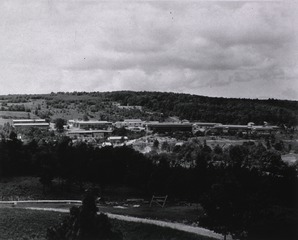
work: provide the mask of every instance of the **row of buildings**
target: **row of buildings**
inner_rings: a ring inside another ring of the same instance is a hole
[[[115,122],[91,120],[89,121],[73,120],[69,120],[65,127],[66,133],[69,137],[74,138],[89,137],[99,139],[104,139],[110,136],[114,128],[124,128],[136,132],[145,131],[148,133],[162,133],[185,132],[203,134],[234,134],[238,133],[245,134],[269,134],[276,133],[280,128],[277,126],[272,126],[267,124],[261,125],[256,125],[253,123],[249,123],[246,125],[227,125],[219,123],[201,122],[193,122],[191,123],[187,121],[179,122],[167,122],[147,121],[143,121],[140,119],[125,119],[127,120]],[[46,129],[50,129],[50,124],[43,119],[19,119],[17,120],[13,120],[13,127],[17,128],[36,127]]]

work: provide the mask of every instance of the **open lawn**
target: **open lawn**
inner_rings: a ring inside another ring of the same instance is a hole
[[[4,178],[0,179],[0,200],[22,200],[45,199],[65,199],[82,200],[82,190],[75,186],[69,187],[64,187],[59,185],[55,179],[51,192],[50,190],[45,193],[44,194],[42,185],[39,181],[39,177],[14,177],[10,178]]]
[[[16,209],[0,208],[0,239],[2,240],[11,239],[9,240],[40,239],[45,239],[46,233],[47,228],[56,224],[61,221],[64,214],[57,213],[53,212],[42,212],[20,209]]]
[[[136,217],[145,218],[190,224],[197,223],[199,218],[203,213],[202,207],[198,204],[188,204],[171,200],[170,195],[164,209],[156,205],[149,206],[150,196],[145,196],[140,192],[132,188],[121,186],[106,186],[104,192],[106,204],[98,204],[99,211]],[[5,178],[0,180],[0,200],[8,201],[25,200],[59,199],[68,200],[82,200],[84,193],[78,186],[73,185],[70,189],[65,187],[63,190],[58,184],[58,180],[54,180],[53,189],[45,194],[43,194],[42,186],[39,181],[39,178],[31,177],[16,177],[14,178]],[[66,204],[40,203],[29,204],[23,203],[16,206],[21,208],[26,207],[63,208],[68,209],[70,206]],[[141,203],[128,202],[127,199],[131,199],[134,198],[143,198],[145,201]]]
[[[44,193],[42,185],[39,181],[39,177],[31,177],[20,177],[0,178],[0,200],[30,200],[37,199],[35,200],[48,199],[65,199],[82,200],[84,189],[86,189],[93,185],[89,183],[83,183],[82,189],[75,182],[70,185],[61,185],[59,179],[53,179],[52,189]],[[141,192],[135,189],[129,187],[123,186],[106,186],[104,189],[104,195],[106,200],[115,202],[120,201],[124,201],[128,198],[139,198],[144,197]]]
[[[38,239],[45,239],[46,235],[46,229],[51,226],[53,226],[60,222],[66,214],[54,212],[34,211],[30,210],[11,208],[0,208],[0,239],[3,240],[13,239],[11,240]],[[124,240],[136,240],[140,239],[145,240],[177,240],[181,239],[194,240],[206,240],[212,238],[203,237],[179,231],[147,224],[137,223],[132,223],[116,220],[110,220],[114,228],[122,232]]]
[[[203,209],[199,204],[187,206],[165,206],[164,208],[158,207],[160,206],[149,207],[149,204],[146,205],[142,205],[139,207],[128,206],[123,208],[122,206],[118,207],[102,206],[101,204],[99,207],[99,211],[103,212],[107,212],[116,214],[132,216],[136,217],[147,218],[172,222],[177,222],[189,224],[197,224],[199,216],[203,215]]]
[[[177,222],[192,225],[197,225],[199,216],[203,215],[203,209],[199,204],[188,206],[167,206],[163,208],[156,206],[149,207],[149,204],[138,205],[134,205],[136,206],[124,204],[119,203],[119,205],[105,205],[99,204],[97,209],[101,212],[136,217],[157,220],[161,220],[169,222]],[[16,205],[9,203],[1,203],[0,208],[3,207],[26,208],[27,207],[46,208],[69,209],[73,205],[81,205],[79,204],[55,203],[19,203]]]

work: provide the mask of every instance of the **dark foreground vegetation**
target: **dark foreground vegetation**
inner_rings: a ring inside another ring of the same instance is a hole
[[[88,191],[82,202],[82,206],[78,207],[74,206],[70,208],[70,215],[61,223],[57,224],[53,227],[48,228],[47,233],[47,239],[50,240],[122,240],[123,238],[122,233],[118,231],[113,231],[112,227],[107,215],[103,214],[97,214],[98,209],[96,206],[96,198],[92,191]]]
[[[11,135],[11,139],[1,140],[0,145],[0,177],[27,176],[38,176],[44,188],[44,193],[50,192],[53,179],[58,178],[62,184],[70,184],[82,186],[84,182],[95,183],[102,187],[99,190],[101,196],[105,197],[105,185],[118,184],[134,187],[148,196],[155,194],[169,195],[169,199],[183,200],[187,202],[199,202],[205,209],[205,216],[198,219],[201,225],[206,226],[224,234],[231,233],[241,239],[297,239],[297,165],[289,166],[281,161],[280,153],[274,149],[262,145],[249,142],[239,146],[234,146],[224,149],[216,146],[213,150],[205,144],[193,141],[175,148],[172,153],[157,154],[153,153],[144,155],[127,147],[117,147],[93,148],[83,143],[73,144],[67,137],[62,137],[58,140],[46,142],[42,141],[24,144]]]
[[[40,211],[27,210],[23,209],[4,208],[0,208],[0,240],[7,240],[46,240],[47,229],[63,221],[69,214],[61,214],[56,212]],[[137,240],[141,239],[146,240],[179,240],[183,239],[192,240],[205,240],[212,239],[205,237],[197,236],[183,232],[151,225],[139,223],[132,223],[111,219],[110,221],[113,230],[117,230],[121,232],[124,240]]]

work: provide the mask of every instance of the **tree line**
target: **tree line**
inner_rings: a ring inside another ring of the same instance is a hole
[[[275,124],[285,124],[290,127],[292,126],[296,126],[298,122],[298,102],[294,101],[270,99],[266,100],[250,99],[223,98],[209,97],[194,95],[177,93],[159,92],[144,92],[120,91],[116,92],[104,93],[106,97],[110,98],[114,101],[118,101],[123,105],[139,105],[145,107],[154,111],[158,111],[166,115],[173,116],[173,115],[178,116],[182,119],[195,120],[211,122],[217,122],[225,124],[246,124],[249,122],[253,122],[257,124],[263,124],[264,121]]]

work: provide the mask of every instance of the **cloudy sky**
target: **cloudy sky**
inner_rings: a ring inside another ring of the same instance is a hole
[[[0,94],[27,93],[45,93],[63,91],[100,91],[133,90],[171,91],[202,95],[230,97],[298,99],[298,4],[287,2],[248,2],[161,1],[119,1],[79,0],[0,0]]]

